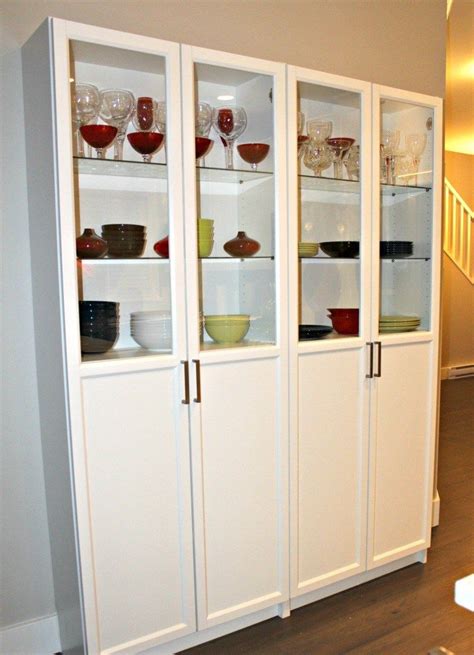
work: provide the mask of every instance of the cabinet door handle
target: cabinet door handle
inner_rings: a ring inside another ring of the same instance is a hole
[[[369,372],[370,373],[366,374],[366,378],[370,379],[374,377],[373,362],[373,356],[374,346],[373,342],[367,342],[366,344],[369,348]]]
[[[189,381],[189,362],[186,360],[182,360],[181,362],[184,366],[184,383],[185,397],[182,401],[182,404],[190,404]]]
[[[377,373],[374,374],[374,377],[376,377],[380,378],[382,374],[382,344],[379,340],[374,342],[378,347],[377,368]]]
[[[200,360],[198,359],[192,359],[193,363],[195,363],[196,367],[196,397],[194,398],[194,402],[199,403],[201,403],[201,385],[200,364]]]

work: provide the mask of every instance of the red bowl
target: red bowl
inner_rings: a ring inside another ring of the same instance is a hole
[[[243,160],[250,164],[258,164],[263,161],[268,154],[270,147],[268,144],[262,143],[249,143],[245,144],[241,144],[237,146],[239,154]]]
[[[328,315],[332,322],[334,330],[339,334],[350,335],[357,335],[359,330],[359,324],[358,315]]]
[[[128,140],[133,149],[143,155],[150,155],[156,152],[161,146],[163,141],[164,135],[158,132],[135,132],[127,135]]]
[[[166,237],[162,239],[155,243],[153,247],[155,252],[161,257],[166,258],[170,257],[169,256],[169,238],[167,235]]]
[[[98,124],[100,125],[85,125],[80,127],[81,134],[85,141],[93,148],[100,149],[108,147],[113,141],[118,131],[116,127],[107,125]]]
[[[210,139],[205,137],[195,137],[195,152],[196,160],[206,155],[210,150],[214,142]]]
[[[336,316],[346,316],[357,317],[358,320],[359,312],[359,308],[328,308],[327,310],[331,315]]]

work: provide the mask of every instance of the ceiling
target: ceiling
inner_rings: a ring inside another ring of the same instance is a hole
[[[448,20],[446,76],[445,133],[445,149],[451,151],[474,155],[474,0],[453,0]]]

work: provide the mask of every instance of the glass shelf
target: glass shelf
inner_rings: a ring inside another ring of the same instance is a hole
[[[309,190],[326,191],[342,193],[360,193],[360,182],[357,180],[348,180],[315,176],[313,175],[299,175],[299,187],[303,190]]]
[[[145,163],[140,161],[118,160],[74,157],[74,171],[81,174],[154,179],[167,179],[167,165],[160,163]],[[199,181],[204,182],[242,184],[248,182],[271,178],[274,173],[266,171],[259,171],[202,167],[196,166],[196,173]]]
[[[304,260],[306,264],[306,262],[320,263],[323,262],[348,263],[352,262],[359,263],[360,259],[359,257],[353,258],[342,258],[320,257],[309,257],[307,258],[303,257],[299,257],[300,260]],[[399,261],[430,261],[430,257],[411,257],[380,257],[380,261],[392,261],[390,262]]]
[[[264,261],[273,261],[275,256],[269,256],[261,255],[263,256],[241,257],[229,257],[225,256],[217,257],[200,257],[199,260],[202,261],[213,261],[218,262],[227,261],[242,262],[257,261],[255,260]]]
[[[151,350],[139,347],[135,348],[112,349],[104,353],[96,354],[82,354],[82,363],[89,362],[106,361],[130,358],[148,357],[151,356],[168,355],[172,353],[171,349],[155,350]]]
[[[88,258],[77,258],[77,261],[83,264],[90,264],[88,263],[104,265],[111,263],[130,263],[151,262],[155,262],[168,263],[170,258],[164,258],[149,256],[151,257],[145,257],[123,258],[118,257]]]
[[[386,184],[381,184],[381,189],[382,195],[387,196],[389,195],[394,196],[404,194],[412,194],[416,192],[420,192],[424,191],[426,192],[431,191],[431,187],[429,186],[400,185]]]

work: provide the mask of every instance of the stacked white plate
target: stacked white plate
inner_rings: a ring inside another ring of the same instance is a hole
[[[379,321],[379,331],[382,333],[393,333],[413,331],[417,329],[420,325],[420,317],[416,315],[381,315]]]
[[[167,351],[171,350],[172,338],[171,316],[169,311],[141,311],[131,313],[130,322],[130,332],[133,339],[142,347],[150,350]]]
[[[298,242],[298,256],[301,258],[314,257],[318,254],[319,248],[318,243],[312,242]]]

